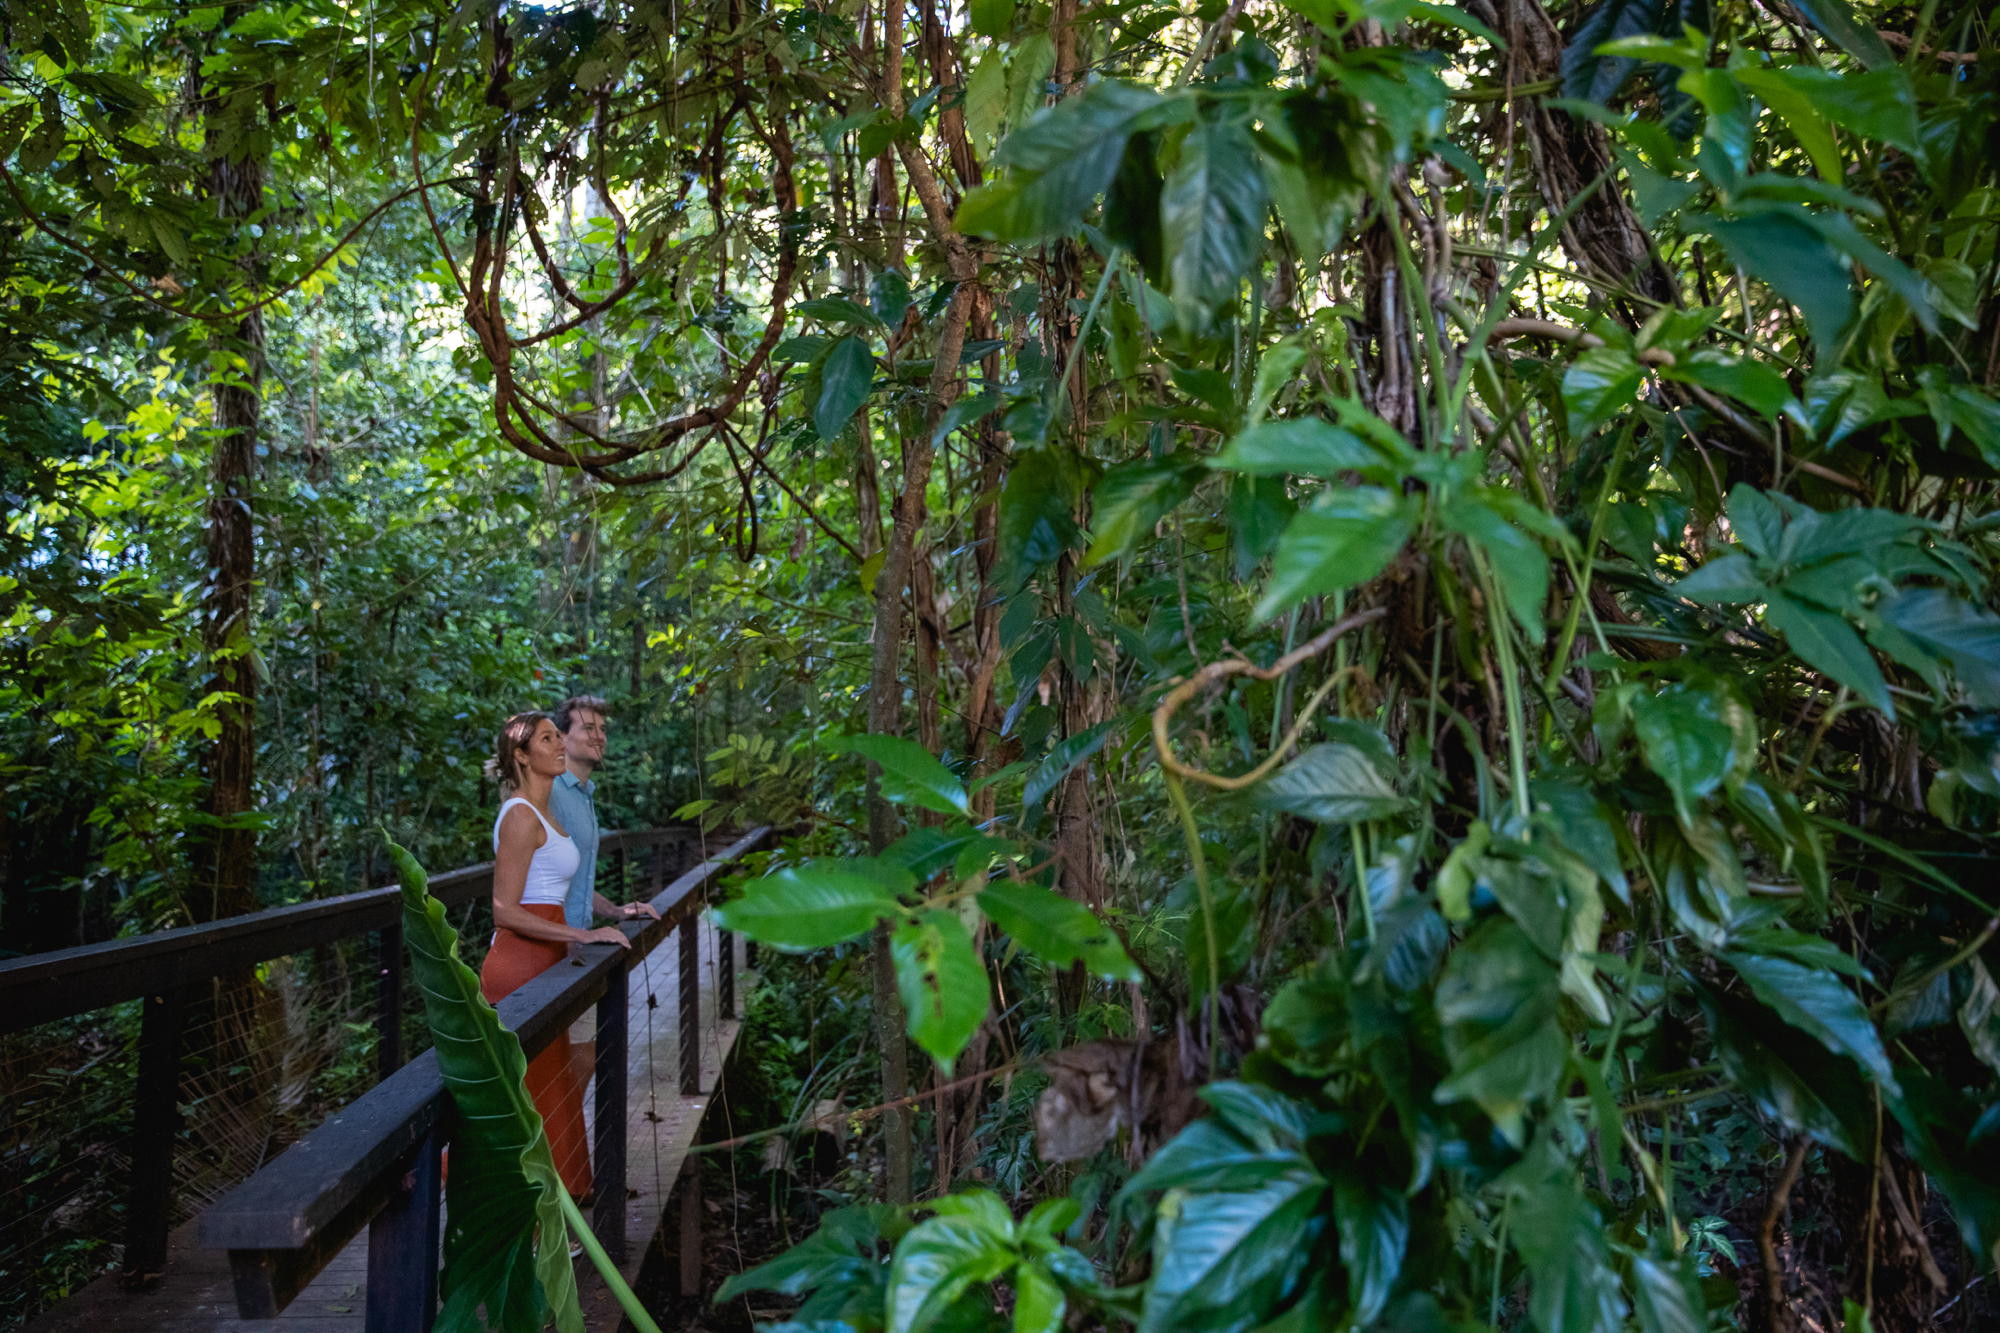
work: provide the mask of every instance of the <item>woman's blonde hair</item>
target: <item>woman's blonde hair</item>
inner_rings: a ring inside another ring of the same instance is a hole
[[[503,796],[510,794],[521,786],[521,753],[530,744],[541,722],[548,721],[553,725],[553,718],[547,711],[532,710],[514,714],[504,723],[497,736],[494,755],[485,762],[485,773],[488,778],[498,783]]]

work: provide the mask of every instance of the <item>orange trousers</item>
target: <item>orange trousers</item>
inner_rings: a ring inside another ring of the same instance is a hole
[[[572,1047],[566,1029],[529,1061],[525,1082],[532,1102],[542,1116],[557,1170],[572,1196],[580,1199],[591,1191],[592,1178],[583,1104],[585,1087],[572,1065]],[[530,939],[502,927],[497,932],[480,974],[482,995],[495,1003],[549,967],[565,961],[568,949],[563,942]],[[525,910],[557,924],[563,921],[563,908],[556,904],[523,904]]]

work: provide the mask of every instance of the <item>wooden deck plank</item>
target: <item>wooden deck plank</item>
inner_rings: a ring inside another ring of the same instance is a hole
[[[366,1231],[349,1243],[277,1319],[238,1319],[226,1252],[201,1248],[192,1220],[171,1233],[167,1273],[150,1291],[128,1292],[114,1274],[99,1279],[28,1324],[25,1333],[363,1333],[367,1257]],[[629,1283],[663,1219],[661,1215],[711,1095],[683,1096],[679,1093],[678,950],[668,941],[632,969],[629,992],[627,1257],[620,1270]],[[732,1014],[716,1023],[718,937],[705,916],[701,920],[702,1086],[715,1090],[739,1026]],[[613,1333],[623,1315],[587,1260],[579,1260],[578,1277],[587,1328],[593,1333]],[[740,972],[735,992],[742,996],[747,980]],[[594,1101],[586,1096],[586,1117],[594,1119]]]

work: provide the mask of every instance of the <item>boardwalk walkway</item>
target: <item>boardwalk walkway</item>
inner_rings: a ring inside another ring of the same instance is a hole
[[[275,1320],[238,1319],[226,1253],[198,1247],[198,1221],[182,1226],[171,1235],[168,1274],[151,1290],[134,1294],[123,1289],[115,1276],[99,1280],[27,1325],[28,1333],[176,1333],[362,1333],[368,1237],[364,1230]],[[679,1094],[678,949],[658,948],[631,969],[628,1014],[630,1027],[626,1278],[630,1282],[660,1225],[664,1208],[739,1029],[733,1013],[702,1025],[701,1095]],[[587,1329],[594,1333],[609,1333],[620,1325],[620,1312],[586,1260],[577,1261]],[[700,1001],[703,1014],[714,1014],[719,989],[717,936],[704,915],[700,932]],[[734,993],[744,994],[740,978]]]

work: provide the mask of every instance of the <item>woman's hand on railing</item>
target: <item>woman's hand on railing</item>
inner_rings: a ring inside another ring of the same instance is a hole
[[[629,950],[631,946],[631,940],[617,927],[606,926],[585,931],[578,939],[578,943],[591,944],[614,944]]]

